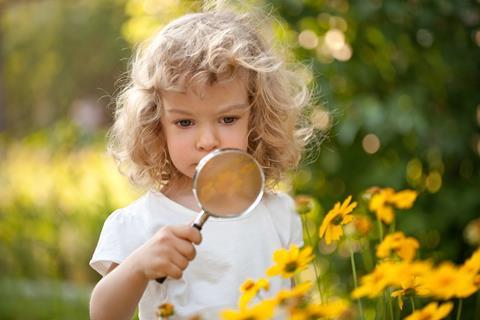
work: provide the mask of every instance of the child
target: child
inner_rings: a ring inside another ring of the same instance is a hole
[[[150,190],[134,203],[111,214],[106,220],[90,265],[103,276],[91,295],[90,314],[92,319],[131,319],[138,303],[140,319],[155,319],[156,307],[165,302],[173,304],[177,315],[186,316],[209,310],[235,307],[239,296],[239,287],[248,278],[259,279],[272,264],[272,255],[275,250],[295,244],[302,246],[302,227],[290,197],[282,193],[273,193],[272,188],[287,170],[296,167],[310,129],[299,127],[300,109],[309,101],[306,86],[294,72],[288,71],[255,30],[251,18],[224,11],[211,11],[186,15],[170,23],[138,51],[132,64],[131,81],[118,98],[114,124],[110,134],[110,151],[117,161],[121,170],[135,183],[146,187]],[[200,210],[191,191],[193,174],[198,161],[212,150],[225,147],[237,148],[252,154],[264,169],[268,188],[260,204],[247,215],[227,221],[209,218],[201,233],[190,225]],[[270,295],[290,285],[288,280],[274,278],[270,284]],[[167,277],[163,284],[154,280]]]

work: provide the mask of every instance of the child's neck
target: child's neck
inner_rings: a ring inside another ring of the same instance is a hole
[[[199,212],[201,209],[198,205],[192,190],[192,182],[190,178],[185,178],[175,182],[170,182],[162,191],[165,196],[183,206],[191,210]]]

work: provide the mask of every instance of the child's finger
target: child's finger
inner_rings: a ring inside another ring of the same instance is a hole
[[[187,259],[190,261],[194,259],[196,252],[195,248],[189,240],[185,240],[181,239],[180,241],[176,242],[176,244],[175,249],[182,255]]]
[[[170,258],[171,263],[175,265],[178,268],[183,271],[188,265],[189,264],[189,260],[182,255],[182,254],[177,252],[176,254],[172,255],[171,260]]]
[[[168,265],[165,271],[166,272],[166,276],[169,277],[176,279],[180,279],[181,278],[183,274],[183,270],[174,263],[172,263]]]
[[[175,235],[176,236],[183,239],[187,240],[198,245],[201,241],[202,240],[202,236],[199,230],[189,225],[178,225],[180,226],[175,226],[172,230]]]

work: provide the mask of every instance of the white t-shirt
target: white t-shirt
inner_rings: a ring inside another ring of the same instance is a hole
[[[295,212],[292,199],[284,193],[270,193],[264,195],[263,199],[255,209],[243,216],[225,220],[209,218],[202,228],[202,242],[197,248],[197,253],[195,258],[184,271],[182,279],[177,280],[168,278],[162,285],[155,281],[150,281],[139,303],[139,317],[143,320],[154,320],[157,307],[161,304],[167,302],[174,305],[176,314],[180,317],[208,311],[235,308],[240,294],[239,287],[248,278],[256,280],[265,276],[265,270],[273,264],[272,256],[275,250],[283,247],[287,248],[293,243],[303,246],[301,219]],[[98,243],[90,263],[91,267],[104,276],[113,261],[119,264],[137,248],[149,239],[163,226],[167,225],[191,223],[198,213],[187,208],[171,200],[161,193],[150,191],[127,207],[114,211],[105,222]],[[279,289],[290,287],[290,280],[275,277],[270,280],[270,289],[268,295],[274,295]]]

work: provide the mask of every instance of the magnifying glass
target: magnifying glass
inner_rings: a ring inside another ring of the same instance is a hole
[[[208,217],[214,217],[218,219],[229,219],[245,215],[257,206],[261,200],[263,195],[265,179],[264,174],[260,166],[253,156],[239,149],[231,148],[224,148],[214,150],[201,159],[196,168],[193,178],[193,192],[198,204],[202,210],[191,226],[201,230]],[[165,277],[156,279],[158,283],[163,283]]]
[[[228,148],[224,148],[213,151],[202,158],[196,168],[193,180],[193,193],[202,211],[194,221],[193,226],[200,230],[207,219],[211,216],[216,218],[225,219],[237,217],[245,214],[251,211],[260,201],[263,195],[264,185],[264,174],[257,161],[250,154],[238,149]]]

